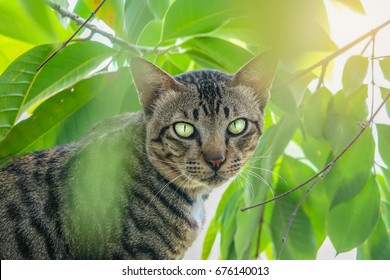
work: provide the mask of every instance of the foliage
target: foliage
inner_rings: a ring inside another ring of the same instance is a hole
[[[359,130],[358,124],[366,121],[370,105],[367,105],[368,86],[365,79],[372,61],[366,56],[351,56],[345,64],[340,91],[333,93],[322,84],[323,73],[314,70],[300,78],[286,83],[301,70],[314,63],[319,56],[324,57],[338,49],[330,37],[328,19],[323,1],[301,0],[286,1],[246,0],[242,1],[224,0],[108,0],[96,16],[129,45],[122,45],[113,39],[100,43],[97,36],[76,40],[63,49],[38,72],[37,67],[77,29],[77,25],[67,18],[63,18],[43,0],[2,0],[0,6],[0,157],[6,160],[15,155],[68,142],[79,138],[97,121],[121,112],[139,110],[140,106],[128,69],[129,56],[142,55],[172,74],[200,68],[214,68],[233,73],[254,55],[271,48],[280,54],[280,66],[275,80],[270,103],[266,110],[266,128],[253,160],[238,178],[230,184],[220,202],[205,239],[202,257],[207,259],[218,234],[220,235],[220,259],[254,259],[264,252],[269,259],[276,258],[290,220],[292,224],[280,257],[284,259],[315,259],[318,250],[328,235],[338,253],[357,248],[359,259],[390,259],[390,122],[369,128],[320,182],[315,186],[291,220],[291,215],[306,189],[301,189],[272,203],[242,213],[241,208],[287,191],[305,181],[319,171],[349,143]],[[77,0],[73,12],[86,19],[100,1]],[[365,13],[360,1],[333,0],[359,13]],[[378,59],[385,79],[390,80],[390,59]],[[381,87],[382,95],[374,98],[385,98],[389,89]],[[68,8],[67,0],[51,1]],[[375,162],[375,150],[384,162]],[[291,146],[296,147],[297,153],[288,152]],[[390,106],[386,104],[387,115],[390,116]]]

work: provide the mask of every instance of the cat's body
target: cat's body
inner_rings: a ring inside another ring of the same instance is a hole
[[[118,128],[113,131],[93,133],[79,142],[34,153],[15,161],[1,171],[0,181],[1,189],[0,216],[9,218],[1,223],[1,245],[0,250],[2,259],[14,258],[21,259],[160,259],[173,259],[181,257],[194,240],[204,221],[192,217],[193,209],[198,207],[199,200],[203,201],[203,196],[192,196],[182,191],[161,176],[145,158],[146,150],[141,135],[145,136],[145,129],[142,112],[123,114],[109,125]],[[122,170],[114,176],[123,178],[122,185],[112,189],[108,182],[87,186],[76,199],[66,178],[83,176],[76,171],[93,172],[77,168],[77,162],[89,161],[92,165],[95,160],[102,162],[90,176],[98,176],[94,180],[104,180],[105,176],[113,176],[110,165],[121,166]],[[109,155],[104,151],[80,159],[80,151],[91,148],[95,150],[103,147],[114,154]],[[78,203],[87,199],[86,210],[82,205],[73,209],[71,203]],[[109,197],[104,187],[115,193],[115,197]],[[124,155],[125,151],[130,152],[127,160]],[[129,169],[133,176],[125,176]],[[117,144],[125,148],[119,150]],[[107,228],[103,233],[102,226]],[[121,227],[111,231],[116,226]]]
[[[263,110],[268,98],[268,89],[272,80],[273,68],[269,76],[243,78],[243,74],[252,75],[259,63],[255,61],[234,76],[215,71],[198,71],[172,77],[146,61],[134,60],[132,67],[133,76],[145,111],[120,115],[95,126],[88,135],[76,142],[29,154],[0,169],[0,259],[180,259],[197,236],[204,223],[204,213],[203,204],[210,191],[236,175],[252,153],[262,132]]]

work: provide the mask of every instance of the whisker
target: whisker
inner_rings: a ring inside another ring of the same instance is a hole
[[[287,185],[287,181],[281,176],[275,172],[274,172],[271,170],[270,170],[263,168],[255,166],[250,166],[249,168],[257,169],[271,174],[276,176],[280,179],[283,180]]]
[[[250,195],[250,201],[248,202],[250,205],[254,198],[254,187],[251,181],[246,178],[244,178],[245,174],[241,173],[239,175],[241,179],[244,179],[244,183],[242,185],[243,190],[246,191],[246,189],[244,188],[248,187]]]
[[[245,169],[241,172],[247,173],[252,176],[258,179],[264,183],[268,188],[271,192],[273,197],[275,196],[274,193],[273,189],[272,188],[268,182],[260,175],[250,170]],[[249,179],[248,181],[250,181]]]

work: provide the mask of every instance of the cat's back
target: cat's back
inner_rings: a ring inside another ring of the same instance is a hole
[[[45,259],[55,255],[62,255],[65,250],[64,245],[55,241],[63,232],[60,226],[61,220],[60,211],[62,194],[64,190],[64,180],[69,170],[65,167],[75,150],[75,146],[70,145],[36,152],[17,159],[0,170],[0,191],[1,195],[0,202],[0,255],[2,259],[30,259],[34,258]],[[34,248],[52,248],[49,250],[34,250]]]
[[[80,164],[88,162],[88,167],[97,165],[93,160],[99,160],[107,154],[125,153],[121,149],[129,141],[136,145],[143,140],[135,138],[142,136],[142,116],[137,113],[125,113],[104,121],[94,126],[87,135],[78,141],[73,143],[27,154],[0,168],[0,259],[50,259],[73,258],[67,231],[64,226],[66,217],[69,211],[69,198],[72,194],[69,187],[76,180],[82,181],[85,177],[75,179],[76,174],[82,174],[90,170],[83,170]],[[97,149],[101,149],[103,154],[90,152]],[[122,139],[127,139],[125,143]],[[118,147],[114,151],[113,147]]]

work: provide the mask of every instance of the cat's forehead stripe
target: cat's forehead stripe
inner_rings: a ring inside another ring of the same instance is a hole
[[[229,108],[228,107],[224,107],[224,110],[225,118],[228,118],[229,116]]]
[[[215,115],[219,115],[220,107],[222,103],[223,89],[221,86],[221,81],[223,82],[228,80],[229,76],[223,73],[217,71],[211,70],[200,70],[186,73],[176,77],[179,81],[185,84],[193,85],[196,89],[198,93],[199,103],[199,107],[201,107],[206,116]],[[193,114],[195,119],[197,118],[198,114]]]
[[[198,109],[194,108],[193,111],[193,116],[195,120],[198,120],[199,118],[199,113]]]

